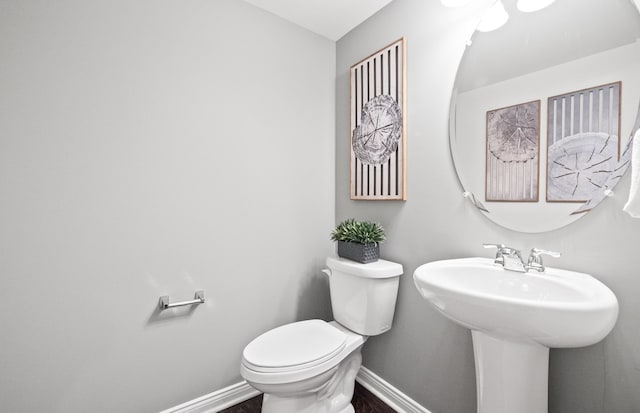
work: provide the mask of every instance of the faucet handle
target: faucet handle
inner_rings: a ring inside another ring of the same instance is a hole
[[[506,246],[503,244],[491,244],[483,243],[483,247],[487,249],[496,248],[497,250],[494,263],[504,265],[504,255],[511,256],[515,256],[513,255],[519,256],[520,252],[513,248]]]
[[[484,243],[483,246],[485,249],[495,248],[498,250],[496,255],[506,254],[507,255],[514,255],[519,254],[520,251],[514,248],[507,246],[503,244],[488,244]]]
[[[536,269],[541,272],[544,272],[544,268],[542,259],[541,255],[548,255],[555,258],[559,258],[561,255],[561,253],[557,252],[540,249],[536,248],[532,248],[530,252],[529,259],[528,257],[527,267],[534,269]]]
[[[486,249],[495,248],[499,250],[499,251],[504,249],[507,247],[503,244],[493,244],[483,243],[483,247]]]
[[[532,257],[535,259],[539,259],[540,255],[548,255],[555,258],[559,258],[561,255],[561,253],[552,251],[535,248],[532,248],[530,253],[530,257]]]
[[[494,263],[499,264],[503,264],[504,262],[503,254],[506,252],[506,248],[508,248],[503,244],[491,244],[483,243],[483,247],[486,249],[496,248],[497,250]]]

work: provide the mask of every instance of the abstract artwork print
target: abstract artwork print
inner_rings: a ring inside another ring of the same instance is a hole
[[[405,160],[405,40],[400,39],[352,66],[350,71],[351,93],[351,119],[350,194],[352,200],[406,200],[405,175],[406,171]]]
[[[537,202],[538,198],[539,155],[540,129],[540,101],[539,100],[488,111],[486,122],[486,174],[485,197],[486,201]]]
[[[548,101],[547,202],[586,202],[596,197],[607,188],[607,182],[612,174],[617,173],[620,148],[619,138],[621,81],[552,97]]]

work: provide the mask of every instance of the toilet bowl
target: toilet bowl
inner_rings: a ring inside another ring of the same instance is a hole
[[[361,365],[361,348],[369,336],[380,334],[391,327],[397,294],[399,278],[403,271],[400,264],[382,260],[368,264],[361,264],[348,260],[330,257],[327,262],[333,312],[337,321],[308,320],[287,324],[263,333],[245,347],[240,368],[241,375],[251,386],[264,393],[262,413],[353,413],[352,399],[356,377]]]
[[[353,412],[348,410],[353,390],[340,385],[341,378],[350,377],[353,384],[361,363],[360,349],[367,337],[349,331],[334,321],[328,322],[320,320],[307,320],[286,325],[269,331],[250,343],[245,349],[241,366],[241,374],[250,385],[265,394],[262,412],[328,412]]]

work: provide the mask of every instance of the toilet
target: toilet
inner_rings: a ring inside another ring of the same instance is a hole
[[[329,322],[315,319],[296,322],[284,325],[263,333],[248,344],[243,351],[240,371],[243,378],[254,388],[264,393],[262,413],[355,413],[351,403],[357,374],[362,362],[361,348],[369,336],[382,334],[391,328],[395,307],[400,276],[403,272],[402,265],[384,260],[364,264],[341,258],[328,257],[326,263],[328,268],[322,271],[329,276],[330,292],[334,321]]]

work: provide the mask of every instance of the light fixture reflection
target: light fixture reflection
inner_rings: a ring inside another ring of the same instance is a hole
[[[522,12],[534,12],[542,9],[552,4],[556,0],[517,0],[517,6],[518,10]]]
[[[509,17],[508,13],[507,13],[501,0],[497,0],[485,13],[476,30],[483,32],[487,32],[495,30],[503,26],[507,21]]]
[[[471,2],[473,0],[441,0],[441,2],[444,6],[453,8],[456,7],[461,7],[465,6]]]

